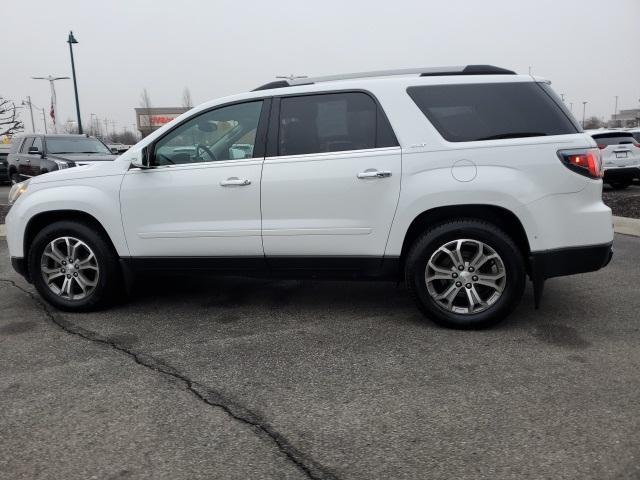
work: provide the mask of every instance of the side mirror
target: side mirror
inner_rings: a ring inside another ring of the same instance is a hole
[[[41,154],[40,149],[39,151],[38,147],[29,147],[28,152],[28,154]]]
[[[115,147],[111,147],[113,148],[110,148],[110,150],[112,154],[117,154],[115,155],[119,154],[119,150]]]
[[[131,161],[131,168],[149,169],[155,167],[149,166],[149,147],[142,149],[144,150]]]

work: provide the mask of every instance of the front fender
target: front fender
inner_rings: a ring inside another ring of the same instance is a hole
[[[29,222],[38,215],[49,212],[64,211],[75,211],[90,215],[99,222],[107,233],[118,254],[123,257],[129,255],[121,220],[119,196],[119,188],[121,181],[121,177],[106,177],[96,179],[96,185],[58,184],[47,183],[43,184],[30,185],[28,191],[20,197],[10,210],[6,220],[9,253],[13,257],[24,257],[24,237]]]

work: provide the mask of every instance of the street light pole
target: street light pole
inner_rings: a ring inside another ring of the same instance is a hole
[[[585,122],[586,104],[588,103],[587,101],[583,101],[583,109],[582,122],[582,126],[583,130],[585,126]]]
[[[616,94],[615,99],[615,103],[614,114],[613,118],[614,122],[617,120],[616,118],[618,110],[618,97]]]
[[[74,61],[73,50],[73,44],[77,44],[78,42],[75,38],[72,31],[70,31],[67,42],[69,45],[73,79],[75,96],[77,117],[78,131],[79,135],[83,133],[79,103],[76,77]]]

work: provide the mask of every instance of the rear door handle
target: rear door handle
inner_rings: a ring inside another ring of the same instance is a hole
[[[227,179],[220,182],[221,187],[222,186],[246,186],[251,184],[251,181],[247,179],[241,179],[237,177],[231,177]]]
[[[369,170],[367,170],[363,172],[358,173],[357,176],[358,179],[377,178],[384,178],[389,177],[393,174],[392,173],[391,171],[380,171],[373,169]]]

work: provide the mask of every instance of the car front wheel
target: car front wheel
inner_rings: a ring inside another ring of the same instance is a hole
[[[42,297],[57,308],[70,311],[86,311],[98,309],[105,306],[113,300],[121,285],[117,258],[110,244],[102,235],[83,223],[71,221],[60,221],[47,226],[37,234],[30,249],[28,258],[30,275],[36,288]]]
[[[525,282],[525,267],[522,253],[507,234],[492,224],[475,219],[459,219],[435,226],[416,240],[408,253],[405,271],[405,279],[411,293],[423,313],[440,325],[452,328],[484,328],[497,323],[510,313],[518,304],[523,294]]]

